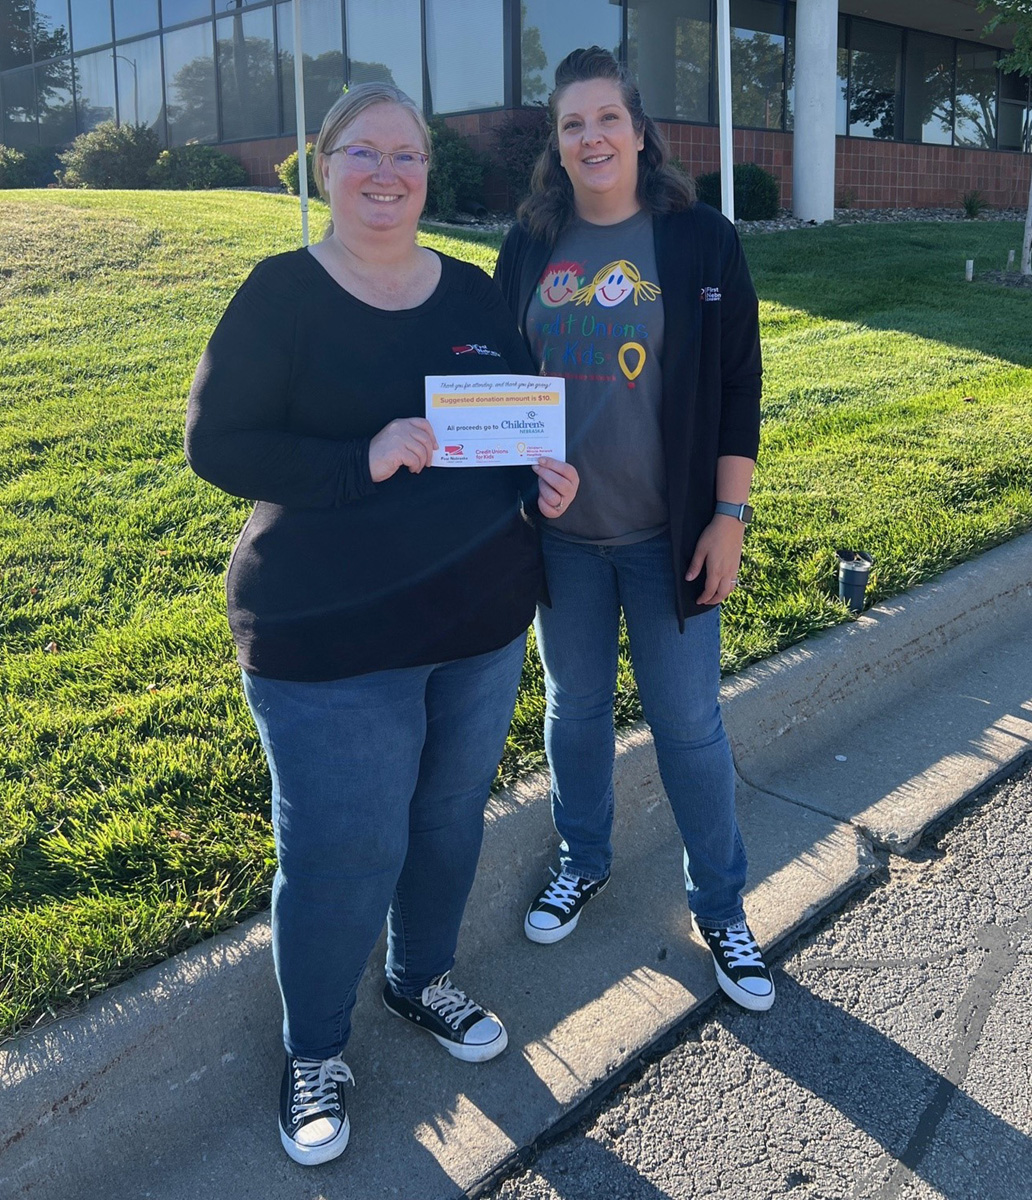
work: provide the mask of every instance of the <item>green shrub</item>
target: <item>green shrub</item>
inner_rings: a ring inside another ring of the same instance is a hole
[[[447,218],[459,211],[482,205],[482,188],[486,165],[484,159],[466,138],[437,118],[431,121],[431,163],[428,179],[426,212],[430,215]]]
[[[58,156],[64,168],[61,179],[65,186],[95,188],[145,188],[149,186],[148,172],[157,160],[160,144],[156,133],[149,126],[104,122],[92,130],[77,137],[68,151]]]
[[[159,155],[157,161],[148,171],[148,177],[154,187],[181,190],[202,190],[225,187],[244,186],[248,181],[246,171],[236,159],[208,145],[193,144],[164,150]]]
[[[962,205],[966,219],[976,219],[982,211],[989,206],[982,192],[978,188],[965,193],[962,197]]]
[[[292,195],[298,195],[300,188],[298,162],[298,154],[295,150],[288,157],[275,167],[275,172],[288,193]],[[313,172],[313,143],[307,143],[308,177],[308,192],[310,196],[319,196],[318,190]]]
[[[56,152],[52,148],[38,147],[28,147],[22,150],[0,145],[0,189],[44,187],[55,182],[55,173],[59,164]]]
[[[733,172],[735,217],[742,220],[766,220],[778,216],[780,202],[780,187],[776,177],[756,164],[750,163],[735,164]],[[700,175],[696,181],[699,200],[719,210],[721,206],[721,175],[719,171]]]
[[[550,126],[547,109],[541,106],[534,106],[507,115],[495,131],[494,135],[507,182],[509,194],[514,208],[529,194],[531,178],[535,163],[547,144]]]

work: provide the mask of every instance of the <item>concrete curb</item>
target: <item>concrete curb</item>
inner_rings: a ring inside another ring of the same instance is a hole
[[[622,736],[618,768],[617,869],[610,887],[573,939],[545,949],[522,939],[520,916],[551,854],[551,828],[540,777],[526,781],[491,804],[482,862],[460,945],[459,982],[504,1014],[511,1048],[495,1062],[471,1069],[385,1014],[374,969],[362,985],[348,1058],[360,1086],[348,1098],[355,1133],[345,1157],[313,1172],[293,1167],[276,1144],[274,1099],[281,1065],[278,1000],[271,969],[267,917],[259,917],[100,996],[80,1013],[0,1048],[0,1194],[10,1198],[143,1197],[166,1200],[246,1194],[254,1200],[457,1197],[475,1190],[504,1162],[542,1137],[714,994],[711,966],[690,931],[680,888],[679,840],[662,793],[647,731],[639,727]],[[833,905],[877,868],[868,838],[903,849],[925,825],[1026,753],[1032,742],[1032,687],[1021,664],[1032,661],[1032,542],[1026,536],[729,681],[724,690],[725,717],[744,781],[739,790],[740,819],[752,859],[748,908],[758,937],[770,946]],[[865,767],[862,785],[852,777],[857,763]]]

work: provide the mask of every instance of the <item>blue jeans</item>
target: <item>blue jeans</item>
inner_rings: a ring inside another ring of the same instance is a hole
[[[500,650],[436,665],[389,670],[328,682],[288,682],[244,674],[244,690],[269,762],[278,866],[271,899],[273,951],[284,1011],[284,1043],[289,1054],[322,1060],[340,1053],[347,1043],[358,984],[386,917],[388,925],[387,979],[400,994],[417,995],[433,978],[453,967],[459,928],[480,853],[484,808],[510,723],[524,655],[524,635]]]
[[[553,821],[561,839],[560,864],[571,873],[594,880],[609,873],[612,855],[614,735],[613,697],[617,674],[619,615],[623,608],[639,696],[653,736],[662,780],[687,852],[688,901],[701,926],[722,927],[740,920],[747,863],[734,809],[734,767],[719,708],[720,608],[687,619],[683,634],[677,624],[670,541],[666,534],[636,544],[616,546],[577,545],[546,534],[542,539],[552,608],[539,607],[535,627],[546,678],[545,746],[551,770]]]

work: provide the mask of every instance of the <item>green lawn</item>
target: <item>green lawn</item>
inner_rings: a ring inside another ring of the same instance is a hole
[[[182,462],[181,431],[188,383],[204,342],[235,289],[257,258],[297,245],[297,201],[265,194],[10,192],[0,194],[0,740],[0,1032],[27,1026],[259,909],[267,902],[273,860],[265,772],[240,692],[223,611],[222,571],[248,507],[195,480]],[[1001,267],[1021,237],[1016,223],[858,226],[752,236],[745,243],[762,300],[766,370],[764,442],[740,588],[725,608],[725,669],[731,671],[848,617],[834,595],[833,549],[844,545],[875,555],[874,595],[885,598],[1032,526],[1032,295],[963,280],[964,259],[975,256],[978,268]],[[530,659],[503,767],[504,778],[541,761],[539,671]],[[490,268],[499,239],[427,237],[428,242]],[[638,715],[625,663],[619,706],[622,719]]]

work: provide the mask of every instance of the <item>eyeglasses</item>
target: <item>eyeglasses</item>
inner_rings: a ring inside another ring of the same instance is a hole
[[[345,166],[358,171],[372,173],[379,168],[384,158],[389,159],[395,172],[401,176],[421,176],[426,170],[429,158],[428,154],[411,151],[386,152],[364,145],[342,145],[327,153],[328,155],[343,151]]]

